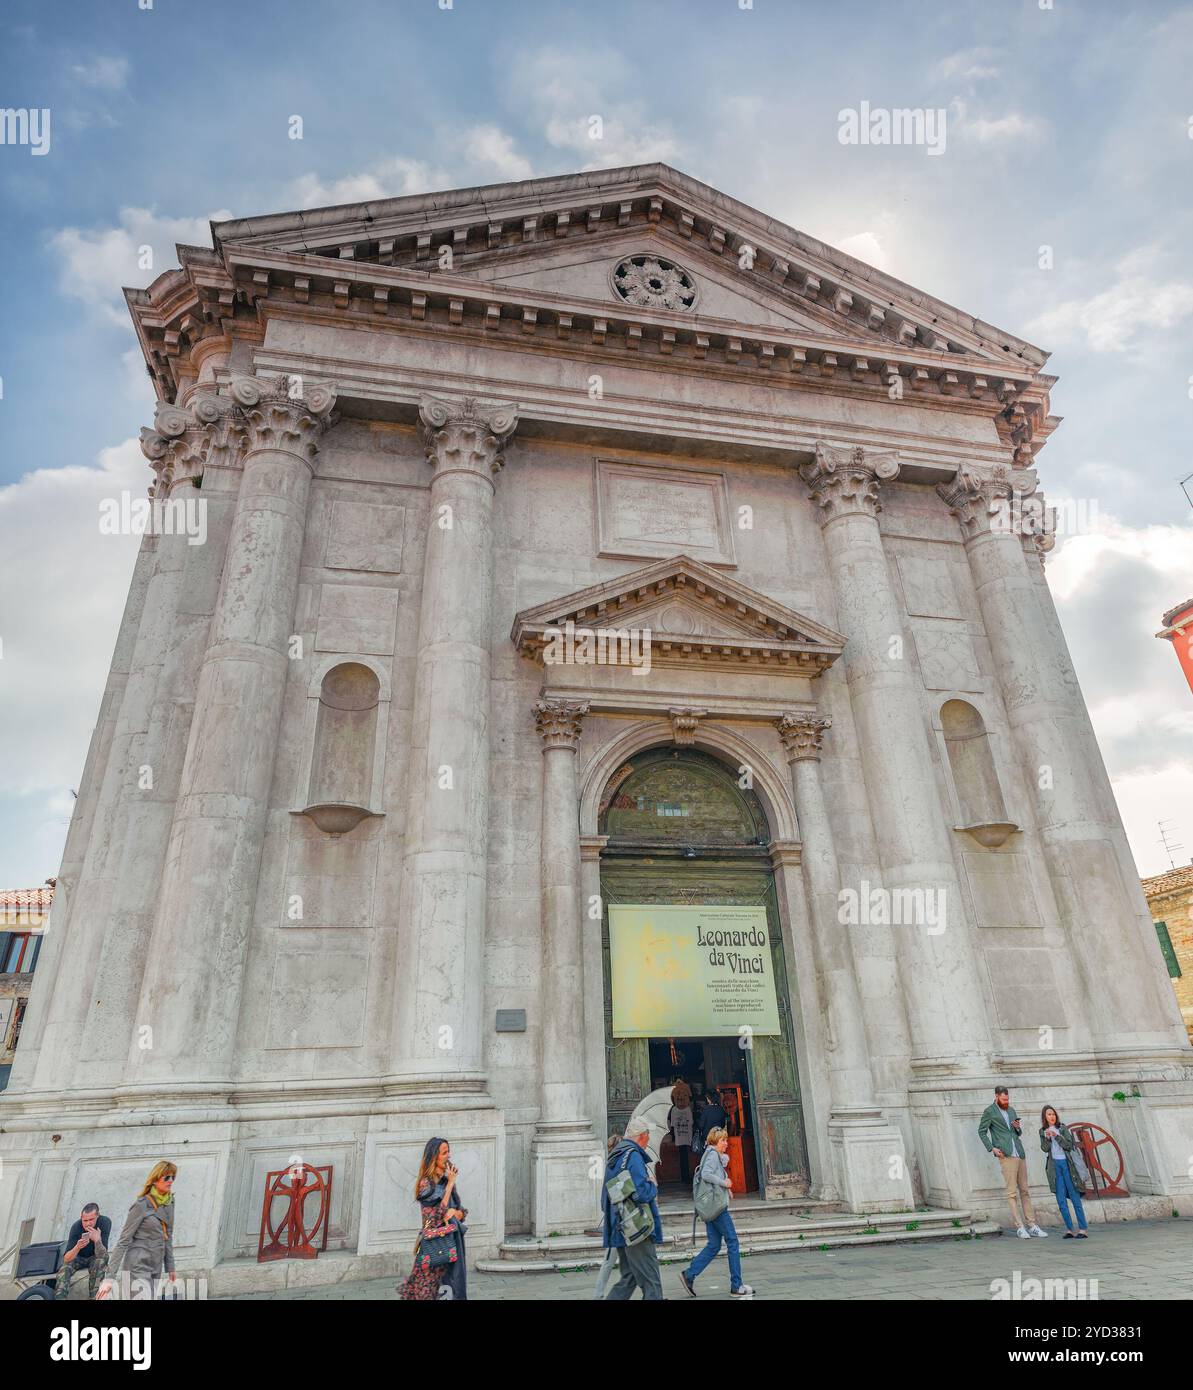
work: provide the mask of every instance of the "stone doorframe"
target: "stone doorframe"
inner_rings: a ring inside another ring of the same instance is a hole
[[[689,711],[677,729],[675,712],[667,710],[637,718],[592,750],[579,771],[578,788],[582,899],[586,904],[600,899],[600,853],[608,838],[598,832],[600,800],[611,775],[631,756],[655,746],[678,746],[701,749],[735,768],[748,763],[773,836],[769,848],[774,875],[783,943],[797,1067],[803,1104],[812,1196],[834,1201],[838,1195],[825,1120],[829,1113],[828,1073],[825,1058],[821,1007],[817,992],[810,920],[801,869],[799,829],[789,783],[771,755],[739,729],[718,721],[712,710],[702,706],[693,730]],[[597,1135],[606,1133],[606,1073],[601,936],[586,916],[583,938],[583,1018],[585,1069],[589,1114]],[[592,705],[608,707],[608,693],[592,691]],[[585,699],[583,693],[569,688],[568,699]]]

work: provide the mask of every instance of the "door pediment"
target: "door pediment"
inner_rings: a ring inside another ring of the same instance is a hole
[[[686,555],[673,557],[517,613],[510,636],[520,654],[549,668],[559,665],[630,665],[647,650],[650,666],[712,668],[725,671],[783,674],[809,678],[826,669],[842,653],[845,637]]]

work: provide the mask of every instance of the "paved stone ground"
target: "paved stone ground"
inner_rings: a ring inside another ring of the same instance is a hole
[[[871,1246],[822,1252],[813,1249],[748,1257],[743,1263],[744,1278],[756,1288],[758,1298],[814,1300],[990,1300],[992,1280],[1020,1278],[1096,1278],[1098,1299],[1193,1299],[1193,1221],[1171,1220],[1097,1224],[1087,1241],[1067,1240],[1054,1228],[1046,1240],[1021,1241],[1013,1236],[964,1238],[889,1246]],[[493,1275],[469,1271],[470,1300],[589,1300],[595,1283],[595,1273]],[[394,1298],[394,1280],[388,1278],[308,1289],[241,1296],[246,1299],[323,1299],[378,1300]],[[704,1273],[697,1286],[700,1299],[729,1301],[728,1265],[722,1254]],[[682,1264],[663,1268],[664,1296],[687,1300],[676,1273]]]

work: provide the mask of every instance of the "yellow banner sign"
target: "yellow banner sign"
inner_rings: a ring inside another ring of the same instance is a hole
[[[610,905],[609,912],[613,1037],[695,1037],[742,1036],[744,1028],[760,1036],[779,1036],[780,1029],[766,910],[762,907]]]

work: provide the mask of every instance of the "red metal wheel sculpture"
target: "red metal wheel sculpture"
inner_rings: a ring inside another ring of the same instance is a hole
[[[326,1247],[332,1183],[332,1165],[317,1167],[299,1163],[288,1168],[267,1173],[259,1240],[258,1263],[285,1258],[315,1259]],[[317,1215],[308,1228],[305,1216],[308,1198],[318,1196]],[[272,1216],[275,1201],[284,1198],[287,1202],[280,1220],[275,1222]]]
[[[1125,1163],[1121,1150],[1111,1134],[1103,1128],[1091,1122],[1080,1122],[1069,1125],[1070,1131],[1078,1142],[1090,1174],[1092,1188],[1085,1194],[1087,1198],[1125,1197],[1131,1195],[1123,1180],[1125,1173]]]

